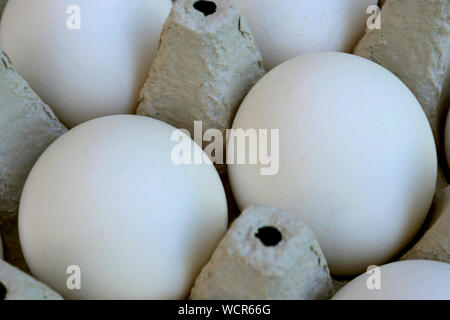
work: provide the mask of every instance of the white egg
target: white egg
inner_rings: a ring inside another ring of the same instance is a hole
[[[265,67],[269,69],[289,59],[305,53],[321,51],[342,51],[349,52],[365,32],[366,21],[371,16],[366,13],[369,6],[377,4],[377,0],[286,0],[282,1],[276,0],[236,0],[243,13],[262,53]]]
[[[435,261],[419,260],[410,260],[397,262],[385,265],[377,269],[373,269],[369,272],[361,275],[342,288],[333,298],[333,300],[450,300],[450,264]]]
[[[269,72],[250,92],[243,102],[235,118],[233,129],[269,129],[267,136],[271,136],[272,129],[279,130],[279,154],[272,155],[272,164],[279,158],[279,170],[270,175],[262,175],[263,159],[256,165],[249,164],[248,157],[245,165],[229,164],[229,174],[234,195],[241,209],[253,204],[266,203],[276,205],[294,214],[315,231],[332,273],[343,275],[361,273],[367,266],[385,263],[396,254],[413,238],[425,219],[434,195],[437,172],[437,160],[433,136],[427,119],[418,101],[404,84],[386,69],[368,60],[350,54],[325,52],[304,55],[286,62]],[[237,149],[228,147],[228,163],[237,162],[231,153]],[[259,144],[265,138],[261,135]]]
[[[171,141],[171,134],[176,129],[160,121],[145,117],[126,115],[116,115],[92,120],[78,126],[54,142],[38,160],[28,178],[21,199],[19,211],[19,235],[24,255],[33,275],[66,297],[75,299],[177,299],[186,297],[196,277],[227,230],[227,205],[222,183],[213,165],[177,165],[172,162],[171,153],[177,143]],[[78,266],[81,273],[81,290],[69,290],[65,282],[76,281]],[[203,152],[195,143],[195,150]]]
[[[115,0],[41,0],[37,1],[15,0],[8,3],[1,22],[0,33],[0,46],[9,56],[18,72],[29,82],[31,86],[53,109],[62,122],[70,127],[91,119],[107,115],[129,113],[134,112],[138,100],[139,92],[144,83],[156,51],[163,24],[169,13],[172,0],[135,0],[131,1]]]

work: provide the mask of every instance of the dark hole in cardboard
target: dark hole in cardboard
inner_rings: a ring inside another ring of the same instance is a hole
[[[282,235],[280,231],[277,228],[269,226],[265,226],[258,229],[258,231],[255,235],[264,245],[269,247],[278,245],[282,240]]]
[[[217,5],[214,2],[210,1],[206,1],[202,0],[194,3],[194,5],[193,5],[195,9],[201,12],[206,16],[210,15],[215,13],[217,9]]]

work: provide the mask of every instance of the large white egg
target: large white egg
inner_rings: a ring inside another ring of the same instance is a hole
[[[227,205],[222,183],[213,165],[177,165],[172,162],[171,153],[178,142],[171,142],[171,134],[176,129],[169,125],[151,118],[128,115],[119,115],[96,119],[77,126],[54,142],[42,155],[30,173],[23,191],[19,211],[19,235],[24,255],[33,275],[66,297],[86,299],[177,299],[186,297],[196,277],[225,233],[227,226]],[[68,278],[71,284],[76,284],[77,267],[81,272],[81,290],[70,290],[66,285]],[[201,152],[201,148],[194,144],[194,148]]]
[[[37,1],[15,0],[8,3],[3,15],[0,30],[0,46],[9,56],[18,72],[29,82],[31,86],[53,109],[62,122],[70,127],[91,119],[107,115],[129,113],[134,111],[138,100],[139,92],[143,85],[156,52],[161,30],[172,4],[172,0],[135,0],[131,1],[115,0],[41,0]]]
[[[265,67],[269,69],[289,59],[305,53],[321,51],[342,51],[349,52],[365,32],[366,21],[371,16],[366,13],[369,6],[377,4],[377,0],[286,0],[282,1],[276,0],[236,0],[244,15],[262,53]]]
[[[235,118],[233,129],[268,129],[267,136],[271,137],[273,130],[279,130],[279,158],[276,151],[270,164],[260,157],[260,163],[253,165],[247,159],[246,164],[229,164],[229,173],[233,192],[241,209],[253,204],[266,203],[276,205],[294,214],[314,230],[328,262],[332,273],[343,275],[361,273],[367,266],[386,262],[396,254],[411,240],[423,223],[432,202],[437,177],[437,160],[433,136],[427,119],[419,103],[407,87],[389,71],[370,61],[350,54],[325,52],[304,55],[282,64],[263,77],[250,92],[243,102]],[[228,162],[237,163],[231,152],[237,152],[235,148],[228,147]],[[259,143],[266,138],[261,133]],[[249,151],[249,142],[245,150]]]
[[[333,298],[333,300],[450,300],[450,264],[435,261],[419,260],[410,260],[397,262],[385,265],[377,269],[373,269],[369,272],[361,275],[342,288]]]

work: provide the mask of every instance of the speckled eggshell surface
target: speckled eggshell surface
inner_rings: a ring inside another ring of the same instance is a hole
[[[232,164],[228,166],[231,185],[238,204],[241,209],[253,204],[270,203],[288,211],[313,229],[333,274],[346,275],[361,273],[370,265],[380,265],[392,258],[412,239],[423,223],[431,204],[435,189],[437,170],[436,148],[430,127],[422,108],[408,88],[390,72],[371,61],[350,54],[325,52],[304,55],[286,62],[269,72],[250,92],[242,104],[235,118],[233,129],[279,129],[279,171],[272,175],[262,175],[261,170],[266,165]],[[227,161],[232,162],[229,149]]]
[[[450,264],[435,261],[421,260],[408,260],[393,263],[382,266],[376,272],[365,273],[353,280],[341,289],[333,298],[333,300],[450,300]]]
[[[172,4],[172,0],[135,0],[131,1],[115,0],[41,0],[37,1],[15,0],[8,3],[3,14],[0,27],[0,47],[7,53],[16,69],[45,102],[53,109],[60,120],[68,127],[72,127],[85,121],[102,116],[135,112],[139,93],[145,81],[156,51],[162,27],[169,13]]]
[[[197,276],[226,232],[227,224],[227,206],[224,190],[218,174],[212,164],[195,165],[177,165],[171,161],[171,153],[177,142],[171,142],[171,135],[175,128],[160,121],[145,117],[126,115],[118,115],[91,120],[73,129],[54,142],[43,154],[30,173],[23,191],[19,212],[19,235],[24,255],[32,273],[35,277],[53,288],[67,298],[76,299],[177,299],[186,298]],[[81,290],[69,290],[65,284],[70,275],[65,272],[69,266],[78,266],[81,271]],[[202,152],[195,143],[194,148]]]
[[[236,0],[243,13],[261,51],[263,56],[263,61],[266,68],[270,69],[287,60],[306,53],[321,51],[339,51],[350,52],[365,32],[366,20],[371,16],[366,13],[369,6],[378,4],[376,0],[286,0],[282,1],[274,0]]]

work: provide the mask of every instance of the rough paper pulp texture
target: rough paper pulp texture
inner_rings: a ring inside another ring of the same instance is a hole
[[[13,212],[17,211],[21,192],[27,176],[36,161],[43,151],[59,136],[66,132],[66,128],[60,123],[52,111],[36,94],[29,86],[26,81],[17,74],[7,56],[0,51],[0,211]]]
[[[327,299],[335,292],[326,262],[318,243],[310,229],[287,213],[273,206],[261,205],[246,209],[232,225],[226,236],[219,245],[210,261],[204,268],[199,276],[191,293],[191,299],[198,300],[223,299]],[[282,234],[283,239],[277,246],[271,247],[265,246],[255,235],[260,227],[271,226],[277,228]]]
[[[440,143],[448,107],[447,100],[449,95],[450,77],[450,0],[386,0],[382,10],[382,24],[381,29],[368,31],[356,47],[355,54],[373,60],[394,73],[411,89],[421,104],[428,118],[437,142]]]
[[[150,71],[149,77],[141,93],[140,104],[137,110],[137,114],[153,117],[171,124],[178,128],[187,129],[193,136],[194,120],[203,121],[203,131],[212,128],[222,130],[230,128],[235,114],[242,100],[255,83],[263,76],[262,58],[248,27],[236,5],[230,1],[215,1],[218,7],[216,13],[207,16],[193,8],[194,0],[181,0],[176,1],[163,29],[158,52]]]
[[[402,257],[402,260],[413,260],[417,259],[430,260],[435,260],[450,263],[450,187],[448,186],[437,195],[434,206],[433,221],[431,226],[421,239],[406,255]]]
[[[5,262],[0,260],[0,283],[7,289],[5,300],[62,300],[62,297],[45,285],[39,282],[31,277]]]

